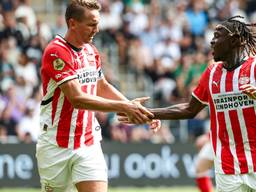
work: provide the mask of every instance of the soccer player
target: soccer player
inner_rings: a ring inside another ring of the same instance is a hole
[[[216,184],[218,192],[243,192],[256,191],[256,107],[256,59],[253,57],[256,53],[256,38],[252,28],[255,24],[247,24],[242,21],[240,16],[236,16],[228,19],[217,25],[214,32],[214,36],[211,42],[215,63],[209,66],[201,77],[199,83],[193,92],[191,100],[187,103],[178,104],[169,107],[152,109],[155,118],[160,119],[183,119],[192,118],[204,108],[208,105],[210,110],[211,130],[211,140],[215,157],[214,162],[216,177]],[[118,119],[123,122],[132,122],[128,121],[127,117],[122,116]]]
[[[100,4],[95,0],[74,0],[67,6],[65,16],[68,29],[65,37],[56,36],[49,44],[44,51],[42,62],[41,73],[43,89],[43,99],[41,105],[41,114],[40,122],[41,132],[38,140],[36,153],[41,184],[43,192],[71,192],[76,187],[79,192],[107,192],[107,169],[100,143],[101,138],[100,127],[95,117],[94,111],[113,112],[124,112],[133,121],[140,124],[150,121],[153,115],[140,104],[146,98],[141,98],[130,101],[105,80],[102,70],[99,53],[92,43],[93,36],[98,32]],[[152,123],[151,128],[155,130],[159,128],[156,122]]]
[[[209,172],[211,168],[212,170],[214,157],[213,153],[212,146],[210,142],[210,136],[208,132],[200,136],[196,139],[196,146],[199,150],[196,163],[196,183],[201,192],[213,192],[214,190],[211,178],[209,176]]]

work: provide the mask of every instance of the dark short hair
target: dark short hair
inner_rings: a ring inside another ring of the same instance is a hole
[[[66,9],[65,18],[67,24],[68,26],[68,20],[72,18],[78,21],[81,21],[83,19],[84,15],[84,8],[86,8],[92,10],[100,10],[101,8],[101,7],[100,3],[96,0],[71,0],[71,1],[68,5]]]

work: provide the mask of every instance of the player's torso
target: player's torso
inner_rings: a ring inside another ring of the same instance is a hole
[[[246,95],[241,92],[240,87],[245,84],[251,84],[255,85],[255,63],[253,59],[247,59],[249,60],[233,71],[228,71],[223,68],[221,64],[218,64],[212,68],[209,77],[209,89],[211,118],[212,134],[215,152],[217,156],[216,168],[218,172],[223,173],[231,174],[252,172],[256,171],[256,126],[255,101],[251,99]]]
[[[71,78],[77,78],[81,86],[82,91],[93,96],[97,94],[97,83],[99,75],[101,72],[100,66],[97,62],[97,56],[94,49],[91,45],[87,44],[80,50],[75,50],[60,39],[56,38],[49,46],[52,46],[58,50],[58,46],[66,46],[64,50],[67,50],[68,58],[64,59],[70,64],[70,69],[64,70],[60,70],[64,67],[62,65],[63,59],[59,60],[59,52],[54,53],[54,49],[51,51],[53,55],[56,54],[56,59],[53,60],[52,64],[55,69],[60,71],[54,74],[54,79],[49,76],[46,72],[42,70],[44,94],[44,99],[52,98],[52,102],[45,106],[41,106],[41,122],[42,134],[47,136],[43,139],[48,139],[52,142],[62,147],[67,147],[76,148],[86,143],[92,144],[95,134],[100,140],[100,133],[99,126],[93,112],[85,110],[75,109],[68,100],[60,89],[59,84]],[[42,63],[49,66],[47,59]],[[99,133],[95,133],[96,127]],[[46,135],[44,129],[48,130]]]

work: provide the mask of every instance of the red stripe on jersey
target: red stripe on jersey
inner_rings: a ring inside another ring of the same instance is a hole
[[[92,128],[92,123],[93,113],[92,111],[88,111],[88,118],[85,134],[85,145],[86,145],[88,146],[93,144]]]
[[[245,118],[245,124],[247,128],[247,133],[250,146],[250,147],[252,158],[254,170],[256,173],[256,136],[255,132],[256,128],[256,117],[255,110],[252,106],[251,108],[247,108],[243,110],[244,117],[248,117],[252,116],[252,118]]]
[[[74,140],[74,149],[76,149],[80,147],[80,143],[83,129],[83,123],[84,115],[85,111],[83,110],[79,110],[78,113],[76,123],[75,135]]]
[[[226,92],[230,92],[233,91],[233,81],[234,71],[230,72],[229,71],[226,75],[225,88]]]
[[[60,115],[59,122],[57,130],[56,140],[59,146],[62,147],[66,148],[68,147],[71,122],[72,118],[72,114],[74,109],[73,107],[67,99],[66,97],[65,97],[61,113]]]
[[[242,174],[248,172],[248,166],[247,159],[246,159],[242,136],[240,124],[238,115],[236,110],[231,110],[233,111],[229,111],[229,115],[231,120],[231,127],[234,134],[234,138],[236,145],[236,153],[238,158],[239,164],[240,169]]]
[[[85,110],[79,110],[77,119],[76,124],[75,134],[74,141],[74,149],[76,149],[80,147],[81,138],[83,131],[83,122]],[[89,86],[84,85],[86,86],[81,86],[82,91],[85,93],[87,93],[87,87]]]
[[[92,145],[94,142],[92,132],[92,123],[94,122],[92,122],[94,118],[94,113],[90,111],[88,111],[88,120],[86,129],[85,138],[85,144],[88,145]],[[93,96],[94,94],[95,85],[93,85],[92,84],[91,89],[90,91]]]
[[[57,108],[58,101],[61,91],[59,88],[57,89],[56,89],[53,96],[52,105],[52,116],[51,114],[52,118],[52,125],[53,125],[56,112]]]
[[[230,147],[229,140],[229,136],[226,128],[226,124],[225,119],[224,112],[220,112],[217,114],[219,125],[219,133],[218,133],[221,143],[221,154],[222,168],[225,174],[233,174],[235,173],[234,166],[234,159],[231,152]]]

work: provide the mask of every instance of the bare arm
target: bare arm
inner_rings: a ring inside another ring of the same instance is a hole
[[[121,100],[128,101],[128,99],[119,91],[112,85],[109,83],[107,81],[104,77],[103,79],[99,80],[97,84],[97,95],[104,98],[117,100]]]
[[[163,119],[167,120],[186,119],[194,118],[206,105],[205,105],[200,102],[195,98],[194,99],[193,95],[189,103],[184,103],[175,105],[168,107],[162,108],[158,108],[150,109],[150,110],[154,115],[154,119]]]
[[[67,82],[63,83],[60,87],[65,96],[67,97],[70,102],[74,107],[75,108],[91,110],[109,112],[118,112],[123,110],[127,109],[129,104],[124,102],[111,100],[102,98],[102,97],[90,95],[91,94],[87,94],[82,91],[79,83],[78,80],[74,79]]]
[[[95,111],[110,112],[122,112],[126,113],[130,120],[131,119],[132,119],[138,123],[144,123],[150,120],[149,117],[152,117],[152,114],[148,112],[145,108],[140,107],[128,101],[121,101],[108,99],[84,93],[81,89],[80,83],[79,83],[77,79],[73,79],[62,84],[60,87],[62,91],[74,108],[91,110]]]

